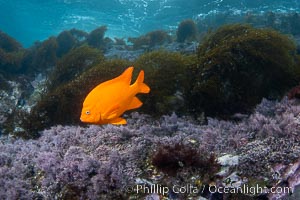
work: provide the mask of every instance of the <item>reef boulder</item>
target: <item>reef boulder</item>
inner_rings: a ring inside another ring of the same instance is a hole
[[[223,26],[214,32],[207,35],[203,42],[198,46],[198,64],[193,67],[190,76],[192,81],[190,91],[188,94],[189,106],[197,113],[205,112],[208,115],[227,116],[239,112],[249,112],[254,106],[260,102],[263,97],[270,99],[279,99],[292,87],[296,85],[299,80],[299,72],[300,66],[297,62],[296,47],[292,40],[276,31],[268,29],[259,29],[246,25],[236,24]]]

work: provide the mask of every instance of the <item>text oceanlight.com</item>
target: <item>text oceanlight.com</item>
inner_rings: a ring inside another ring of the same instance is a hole
[[[212,185],[203,187],[197,187],[190,184],[182,186],[177,185],[173,185],[172,187],[163,186],[158,184],[154,184],[150,186],[142,185],[137,185],[130,187],[126,188],[127,192],[132,192],[138,194],[151,194],[155,193],[165,195],[169,193],[170,191],[174,193],[183,194],[198,194],[203,192],[208,189],[209,193],[221,193],[226,194],[233,193],[231,194],[237,193],[241,193],[245,194],[254,195],[265,193],[284,194],[289,194],[293,193],[293,189],[289,187],[271,187],[273,188],[262,187],[258,185],[254,186],[250,186],[246,184],[243,185],[239,187],[221,187]]]

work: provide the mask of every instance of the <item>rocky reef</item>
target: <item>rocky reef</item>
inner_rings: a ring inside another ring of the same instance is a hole
[[[236,24],[224,26],[207,36],[199,46],[197,54],[198,56],[198,65],[193,65],[192,71],[190,79],[193,81],[189,96],[190,104],[197,112],[202,111],[210,115],[230,115],[239,112],[249,112],[264,97],[270,99],[280,99],[289,89],[298,84],[300,68],[296,51],[296,45],[287,37],[275,31],[266,29],[257,29],[247,25]]]
[[[24,63],[23,70],[29,72],[24,82],[31,83],[34,79],[37,73],[47,77],[45,86],[37,101],[31,107],[30,111],[22,109],[14,109],[3,128],[12,134],[17,122],[20,131],[15,134],[28,138],[38,136],[38,131],[57,124],[67,125],[80,123],[79,118],[82,102],[87,93],[98,84],[119,74],[128,66],[133,65],[138,69],[144,69],[146,74],[145,79],[152,89],[150,94],[142,99],[145,105],[141,108],[142,112],[155,116],[175,112],[179,115],[191,115],[197,118],[203,116],[214,116],[227,118],[236,113],[250,113],[255,106],[264,98],[276,100],[281,98],[292,87],[298,84],[300,77],[300,67],[295,45],[291,39],[275,31],[266,29],[259,29],[246,25],[238,24],[224,26],[214,32],[208,33],[198,46],[194,46],[191,51],[185,51],[186,45],[176,46],[180,31],[186,34],[184,41],[199,39],[195,30],[195,23],[190,20],[183,21],[178,27],[177,38],[173,38],[174,44],[172,44],[172,37],[163,31],[154,31],[129,41],[133,42],[132,47],[117,39],[115,43],[104,35],[107,28],[103,26],[88,34],[77,30],[63,31],[57,38],[53,37],[25,51],[22,63]],[[120,48],[127,52],[140,52],[132,58],[130,54],[125,59],[104,57],[103,55],[111,55],[109,51],[116,48]],[[21,98],[25,101],[33,95],[29,92]],[[164,49],[157,49],[162,45],[166,45]],[[42,71],[41,65],[45,68]],[[94,41],[95,45],[91,45]]]
[[[300,151],[299,126],[300,105],[298,100],[287,100],[286,98],[279,102],[263,100],[257,107],[254,113],[238,122],[209,119],[207,124],[200,125],[190,118],[179,117],[174,114],[162,117],[156,120],[148,115],[133,113],[127,116],[128,126],[115,126],[111,125],[99,126],[92,125],[87,127],[73,126],[55,126],[41,132],[41,136],[36,140],[16,139],[9,136],[1,136],[0,173],[0,181],[2,186],[0,192],[1,198],[8,199],[28,198],[93,199],[126,199],[131,198],[142,199],[153,194],[149,191],[151,187],[156,186],[170,189],[164,194],[162,190],[153,192],[165,198],[185,199],[189,197],[216,198],[217,194],[225,199],[236,198],[241,194],[231,194],[214,193],[210,187],[256,187],[265,188],[262,192],[254,194],[247,194],[253,197],[290,196],[291,192],[299,182],[299,156]],[[275,193],[269,194],[272,188],[290,188],[290,193]],[[181,187],[189,186],[191,190],[176,193],[174,186]]]

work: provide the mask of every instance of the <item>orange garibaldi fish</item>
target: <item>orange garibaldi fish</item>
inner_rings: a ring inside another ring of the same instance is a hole
[[[150,89],[144,82],[144,72],[145,71],[141,70],[134,84],[130,85],[132,77],[133,67],[128,67],[121,75],[111,80],[102,83],[95,87],[87,96],[84,101],[80,119],[83,122],[97,124],[127,124],[126,120],[120,117],[125,111],[133,109],[138,108],[142,106],[142,102],[135,96],[138,93],[149,93]]]

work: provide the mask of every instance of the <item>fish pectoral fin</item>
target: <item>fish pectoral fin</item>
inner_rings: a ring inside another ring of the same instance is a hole
[[[127,121],[123,118],[119,118],[121,117],[113,119],[109,122],[112,124],[118,125],[127,124]]]
[[[112,119],[116,117],[119,109],[120,108],[119,104],[116,104],[114,105],[107,110],[103,115],[103,119]]]
[[[142,106],[143,103],[136,97],[133,97],[133,98],[130,104],[127,109],[127,110],[139,108],[141,106]]]

